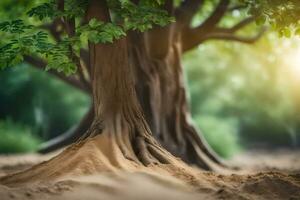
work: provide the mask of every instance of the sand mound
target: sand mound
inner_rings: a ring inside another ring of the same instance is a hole
[[[177,200],[182,199],[193,200],[208,196],[205,194],[200,194],[193,191],[185,185],[177,180],[149,175],[142,173],[138,173],[130,174],[124,173],[117,176],[111,174],[101,175],[90,177],[91,176],[82,177],[76,180],[72,180],[62,181],[51,184],[34,185],[15,188],[0,187],[0,195],[2,200],[11,199],[34,200],[47,199],[64,200],[68,199],[72,200],[93,199],[113,200],[118,199],[126,200],[155,199],[157,200],[162,199],[172,199]]]
[[[65,150],[64,153],[58,155],[47,161],[33,167],[23,172],[1,178],[1,182],[6,185],[0,185],[0,200],[13,199],[31,200],[50,199],[74,200],[79,199],[102,199],[109,200],[120,199],[124,200],[145,199],[153,199],[157,200],[164,199],[185,199],[189,200],[200,199],[300,199],[300,174],[291,174],[276,172],[268,172],[249,174],[238,174],[225,175],[200,171],[188,166],[179,160],[171,156],[172,164],[159,164],[146,167],[142,165],[124,158],[124,156],[120,150],[115,147],[113,140],[108,141],[98,135],[98,139],[89,140],[73,146]],[[0,159],[0,165],[5,164],[5,168],[1,165],[0,169],[4,169],[8,172],[19,169],[26,166],[26,164],[13,166],[7,171],[8,165]],[[31,159],[27,158],[27,164],[29,165]]]
[[[103,199],[104,200],[139,200],[143,199],[148,200],[163,200],[170,199],[175,200],[224,199],[294,199],[296,200],[300,198],[300,175],[287,175],[279,173],[264,173],[252,175],[233,175],[229,176],[217,175],[206,173],[205,178],[213,182],[214,187],[208,188],[206,186],[198,187],[196,190],[178,179],[166,176],[159,176],[142,172],[140,173],[133,173],[121,172],[116,174],[105,174],[93,176],[83,176],[79,178],[71,178],[67,180],[55,182],[39,184],[35,184],[13,188],[4,186],[0,186],[0,195],[3,200],[13,199],[32,200],[50,199],[61,200]]]
[[[117,173],[120,171],[129,172],[142,172],[150,174],[171,176],[177,178],[190,185],[209,185],[205,178],[200,176],[202,172],[187,165],[179,159],[166,152],[166,154],[171,164],[152,164],[145,167],[143,164],[127,159],[118,147],[115,141],[105,134],[101,134],[94,138],[90,138],[80,143],[71,146],[59,154],[48,161],[43,162],[25,171],[0,178],[0,183],[11,186],[16,186],[25,184],[42,183],[46,181],[59,181],[68,179],[71,177],[75,177],[101,174],[106,172]]]

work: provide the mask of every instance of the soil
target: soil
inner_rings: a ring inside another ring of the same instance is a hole
[[[75,167],[73,171],[64,167],[64,160],[60,160],[61,164],[61,172],[67,171],[72,172],[66,177],[57,179],[53,178],[57,172],[44,178],[36,176],[44,181],[33,181],[25,184],[15,185],[0,185],[0,200],[14,199],[31,200],[53,199],[58,200],[85,200],[94,199],[113,200],[120,199],[124,200],[145,199],[161,200],[170,199],[174,200],[225,199],[300,199],[300,150],[281,150],[279,151],[252,151],[244,153],[235,157],[228,162],[243,170],[227,170],[222,173],[218,173],[204,172],[194,168],[189,169],[193,176],[184,176],[181,170],[186,170],[185,167],[179,168],[173,168],[169,165],[151,166],[137,169],[131,170],[133,166],[127,168],[127,170],[115,170],[109,172],[93,173],[93,175],[89,175],[83,171],[78,172]],[[58,154],[53,152],[53,154],[44,156],[35,154],[21,155],[0,156],[0,176],[5,175],[23,170],[48,159]],[[74,160],[81,163],[85,170],[89,171],[88,165],[90,160]],[[84,149],[87,151],[92,149]]]

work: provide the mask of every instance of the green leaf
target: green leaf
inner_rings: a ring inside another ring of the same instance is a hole
[[[288,38],[292,37],[291,36],[291,30],[288,28],[284,28],[283,30],[282,28],[283,34],[284,36]]]
[[[262,15],[263,16],[258,17],[255,21],[255,23],[259,26],[264,25],[266,21],[266,17]]]
[[[96,28],[104,24],[103,22],[97,20],[97,19],[94,18],[90,20],[89,23],[90,28]]]
[[[47,17],[51,19],[58,15],[59,12],[56,6],[56,2],[55,1],[51,1],[51,2],[43,4],[33,8],[29,11],[27,13],[29,17],[36,17],[41,20],[42,20]]]

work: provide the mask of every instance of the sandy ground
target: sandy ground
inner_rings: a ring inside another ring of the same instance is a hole
[[[207,200],[214,199],[283,199],[297,200],[300,199],[300,151],[292,151],[282,150],[274,152],[261,151],[244,153],[235,157],[230,161],[243,170],[234,171],[232,174],[225,175],[205,172],[202,173],[203,179],[211,184],[195,187],[191,187],[177,179],[168,176],[164,176],[139,172],[134,173],[122,172],[112,174],[107,173],[91,176],[84,176],[56,182],[46,182],[42,184],[32,184],[19,187],[8,187],[0,184],[0,200],[12,199],[33,200],[51,199],[60,200],[90,200],[88,199],[111,200],[119,199],[126,200],[155,199],[190,200],[203,199]],[[0,156],[0,176],[22,170],[30,167],[35,164],[48,159],[54,155],[41,156],[34,154],[29,155],[7,156]]]

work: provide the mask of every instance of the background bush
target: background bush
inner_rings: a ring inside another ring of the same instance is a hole
[[[17,153],[32,152],[36,150],[41,141],[37,136],[32,134],[32,132],[29,127],[15,123],[10,120],[6,120],[4,121],[0,121],[0,152],[3,153]]]
[[[9,118],[19,123],[29,126],[34,133],[45,140],[56,136],[64,132],[79,120],[85,113],[90,102],[89,98],[84,94],[43,71],[35,69],[25,64],[15,67],[6,69],[0,72],[0,119],[4,119]]]

